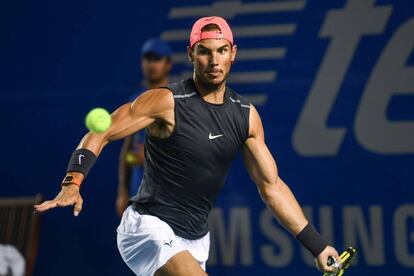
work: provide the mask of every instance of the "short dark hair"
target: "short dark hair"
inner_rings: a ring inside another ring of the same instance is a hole
[[[202,32],[217,31],[215,30],[221,31],[221,30],[217,24],[211,23],[206,25],[201,29],[201,33]]]

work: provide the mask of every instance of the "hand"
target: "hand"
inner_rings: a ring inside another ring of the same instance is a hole
[[[117,196],[116,203],[116,210],[119,217],[122,217],[123,213],[127,206],[129,201],[129,197],[128,193],[124,192],[119,192]]]
[[[340,263],[340,259],[337,251],[333,247],[329,246],[328,246],[315,258],[315,262],[318,269],[323,272],[333,272],[335,271],[335,267],[333,266],[328,266],[328,258],[331,256],[333,256],[336,261]]]
[[[72,184],[68,184],[70,185],[62,186],[61,190],[57,196],[52,200],[46,201],[38,205],[34,205],[35,211],[38,212],[43,212],[53,208],[60,207],[65,207],[70,205],[74,205],[74,216],[78,216],[81,210],[82,210],[83,200],[80,194],[79,190],[79,186]]]

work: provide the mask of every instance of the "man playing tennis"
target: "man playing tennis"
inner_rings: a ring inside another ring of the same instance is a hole
[[[125,262],[138,275],[205,275],[205,263],[208,258],[209,247],[208,216],[214,201],[224,183],[227,171],[238,150],[242,150],[245,165],[263,200],[281,224],[295,236],[313,255],[319,269],[325,272],[332,272],[334,268],[327,265],[329,255],[339,260],[338,252],[326,243],[305,217],[302,210],[291,191],[280,177],[274,160],[264,141],[264,132],[260,117],[254,106],[227,86],[226,80],[236,56],[237,48],[233,41],[232,31],[223,17],[203,17],[195,22],[191,31],[188,55],[195,69],[192,78],[157,89],[149,90],[138,97],[133,102],[122,105],[112,115],[113,125],[103,133],[89,133],[84,136],[71,158],[60,192],[54,199],[34,207],[40,212],[53,208],[74,205],[74,214],[78,215],[82,208],[82,198],[79,192],[80,186],[101,151],[109,142],[123,138],[145,128],[145,167],[143,179],[137,195],[132,200],[134,204],[126,209],[118,229],[118,248]]]

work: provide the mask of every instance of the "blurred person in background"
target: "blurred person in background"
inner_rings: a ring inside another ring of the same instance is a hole
[[[119,179],[116,203],[116,208],[117,214],[121,217],[128,204],[130,196],[136,194],[143,175],[144,155],[144,135],[142,130],[124,139],[119,158]],[[141,68],[143,79],[143,87],[138,88],[138,93],[133,94],[129,100],[132,101],[143,92],[150,89],[154,89],[168,84],[168,79],[172,66],[171,56],[172,52],[168,43],[158,38],[149,38],[143,45],[141,51]]]

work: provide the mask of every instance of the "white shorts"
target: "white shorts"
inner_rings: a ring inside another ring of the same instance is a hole
[[[205,265],[209,254],[210,238],[208,233],[202,238],[195,240],[189,240],[176,236],[170,226],[165,222],[154,216],[148,215],[142,215],[135,211],[131,205],[124,211],[121,222],[117,230],[117,240],[118,248],[122,257],[125,262],[135,274],[141,276],[152,275],[172,257],[181,251],[188,250],[191,254],[199,263],[201,267],[205,270]]]

